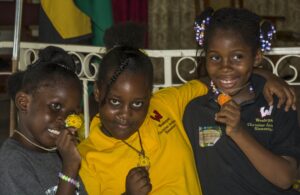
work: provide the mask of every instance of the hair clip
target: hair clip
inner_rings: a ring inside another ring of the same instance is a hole
[[[204,36],[205,26],[209,24],[210,17],[205,18],[207,19],[202,20],[200,26],[197,21],[195,21],[194,26],[194,28],[196,32],[196,40],[199,45],[202,46],[204,41]]]
[[[263,33],[260,27],[260,37],[261,49],[264,53],[265,51],[267,52],[271,50],[271,41],[273,37],[273,36],[276,32],[275,28],[272,24],[271,27],[271,28],[267,33],[267,37],[265,38]]]

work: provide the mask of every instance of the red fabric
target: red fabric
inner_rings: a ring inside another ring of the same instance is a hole
[[[126,21],[130,21],[139,22],[145,24],[147,23],[148,13],[148,0],[112,0],[113,11],[113,15],[115,23],[123,22]]]
[[[131,21],[139,23],[144,25],[147,30],[148,24],[147,26],[148,18],[148,0],[112,0],[112,6],[114,21],[115,24],[127,21]],[[148,44],[147,31],[146,29],[145,38],[145,48],[146,48]]]

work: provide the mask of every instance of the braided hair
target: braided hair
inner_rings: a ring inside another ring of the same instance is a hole
[[[106,31],[104,35],[104,40],[106,47],[108,51],[104,56],[100,64],[97,77],[97,85],[104,89],[104,94],[100,102],[101,104],[105,104],[106,97],[112,87],[120,75],[125,72],[131,72],[136,74],[140,74],[144,75],[144,78],[147,79],[149,86],[149,91],[152,92],[153,86],[153,66],[151,60],[139,47],[143,46],[144,34],[142,27],[136,24],[132,23],[126,23],[113,26]]]
[[[105,93],[101,101],[102,104],[104,104],[107,95],[113,85],[121,74],[125,72],[125,71],[137,74],[143,74],[144,78],[148,80],[149,88],[150,93],[153,88],[153,68],[152,63],[149,57],[145,53],[138,49],[126,46],[117,46],[108,52],[103,58],[100,64],[97,79],[97,84],[105,89]]]

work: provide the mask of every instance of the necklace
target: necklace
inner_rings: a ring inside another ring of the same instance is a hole
[[[56,150],[57,148],[55,147],[51,148],[47,148],[39,145],[37,144],[32,141],[19,131],[15,130],[13,132],[19,135],[26,140],[26,141],[40,149],[41,149],[45,151],[51,152]]]
[[[254,91],[254,90],[250,82],[247,82],[246,84],[236,89],[235,89],[234,93],[230,94],[226,94],[227,95],[234,96],[237,94],[243,89],[248,86],[249,93],[253,93]],[[210,85],[212,89],[213,94],[216,96],[217,96],[221,93],[225,94],[224,92],[216,87],[213,81],[211,79]]]
[[[139,154],[139,160],[137,166],[146,167],[147,169],[150,168],[150,162],[149,158],[145,155],[145,152],[143,147],[142,140],[140,134],[140,133],[138,130],[139,141],[141,149],[141,151],[140,151],[136,148],[131,145],[127,142],[123,140],[121,140],[122,142],[135,151]]]
[[[145,154],[145,152],[143,146],[142,141],[139,130],[137,131],[138,133],[139,141],[141,149],[141,151],[140,151],[136,148],[131,145],[127,142],[123,140],[121,140],[123,143],[133,150],[138,153],[139,157],[139,162],[138,160],[137,166],[142,167],[146,167],[148,170],[150,167],[150,160]],[[99,129],[101,129],[103,133],[111,137],[113,137],[111,133],[105,128],[100,126]]]

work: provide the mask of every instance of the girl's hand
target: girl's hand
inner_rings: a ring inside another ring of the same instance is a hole
[[[75,138],[76,129],[72,127],[71,127],[64,129],[60,134],[56,141],[57,148],[62,158],[63,163],[63,167],[67,168],[71,170],[75,170],[78,171],[81,162],[81,158],[76,146],[77,145],[76,136]]]
[[[126,178],[126,190],[125,194],[128,195],[145,195],[149,193],[151,191],[152,187],[151,183],[150,182],[149,174],[146,168],[144,167],[135,167],[130,170]]]
[[[223,105],[218,113],[216,113],[215,118],[216,121],[221,123],[226,124],[226,133],[229,137],[230,136],[234,133],[238,132],[241,128],[240,117],[240,106],[232,100],[229,101]]]
[[[283,105],[285,104],[285,111],[287,111],[292,107],[293,110],[296,110],[296,95],[295,90],[292,86],[288,85],[285,81],[281,79],[276,76],[271,76],[266,82],[263,92],[265,98],[269,104],[269,105],[273,105],[273,94],[275,94],[279,99],[277,106],[279,108]]]

